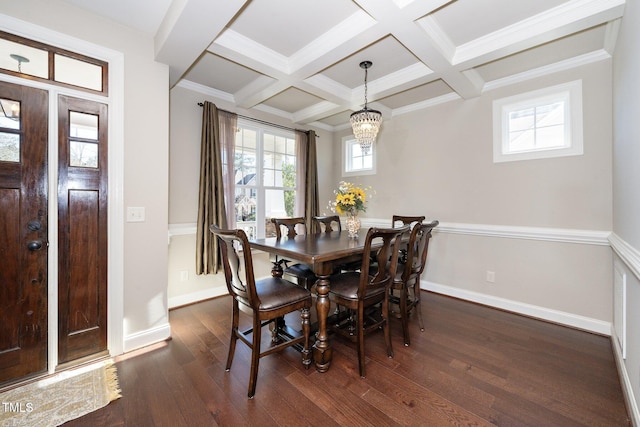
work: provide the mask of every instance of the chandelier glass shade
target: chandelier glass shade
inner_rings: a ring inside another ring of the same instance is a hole
[[[365,70],[364,93],[365,91],[365,104],[362,109],[351,114],[350,121],[354,135],[360,146],[363,154],[368,154],[372,144],[375,142],[382,120],[382,115],[380,111],[367,108],[367,71],[372,65],[372,61],[362,61],[359,66]]]

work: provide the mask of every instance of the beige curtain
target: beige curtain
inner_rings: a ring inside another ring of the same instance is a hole
[[[305,221],[309,228],[308,232],[312,233],[317,232],[311,218],[319,214],[318,186],[317,169],[316,142],[316,136],[314,131],[303,132],[299,131],[295,132],[298,150],[297,155],[299,163],[296,176],[297,182],[298,194],[296,198],[296,216],[305,216]]]
[[[228,221],[226,206],[231,206],[230,213],[234,212],[233,185],[233,151],[235,132],[237,125],[237,115],[218,110],[214,103],[204,101],[202,127],[199,196],[196,243],[196,275],[217,273],[220,262],[217,241],[209,229],[210,224],[215,224],[223,228],[233,227],[234,214]]]

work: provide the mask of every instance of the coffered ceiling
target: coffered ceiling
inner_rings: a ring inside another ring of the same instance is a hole
[[[154,36],[157,61],[170,65],[170,86],[181,85],[221,98],[249,111],[255,109],[272,113],[302,125],[307,124],[333,130],[347,126],[349,115],[364,104],[364,72],[358,64],[366,59],[373,62],[368,77],[368,99],[370,107],[380,110],[386,118],[457,98],[471,99],[492,88],[611,57],[625,0],[223,0],[66,0],[72,3]]]

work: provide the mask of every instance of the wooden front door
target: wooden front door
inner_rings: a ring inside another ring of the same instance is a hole
[[[58,172],[58,236],[59,240],[58,315],[58,362],[62,364],[87,356],[98,354],[107,350],[107,130],[107,105],[97,102],[64,96],[60,96],[58,102],[59,135],[58,140],[59,161]]]
[[[48,93],[43,90],[0,82],[0,311],[0,383],[40,373],[47,370],[48,302],[47,298],[48,216],[47,150],[48,138]]]

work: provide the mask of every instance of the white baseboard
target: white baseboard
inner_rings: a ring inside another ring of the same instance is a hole
[[[612,324],[608,322],[533,305],[475,292],[453,287],[422,280],[421,285],[422,289],[497,308],[532,317],[608,336],[611,336]]]
[[[128,352],[153,344],[163,341],[171,337],[171,329],[169,323],[167,323],[151,329],[150,329],[126,336],[124,340],[124,353]]]
[[[220,286],[212,289],[207,289],[200,291],[168,298],[168,305],[169,309],[191,304],[201,301],[228,294],[228,289],[224,286]]]
[[[616,334],[615,329],[612,329],[612,344],[614,356],[625,401],[633,426],[640,426],[640,411],[636,400],[634,394],[631,382],[622,353]]]

